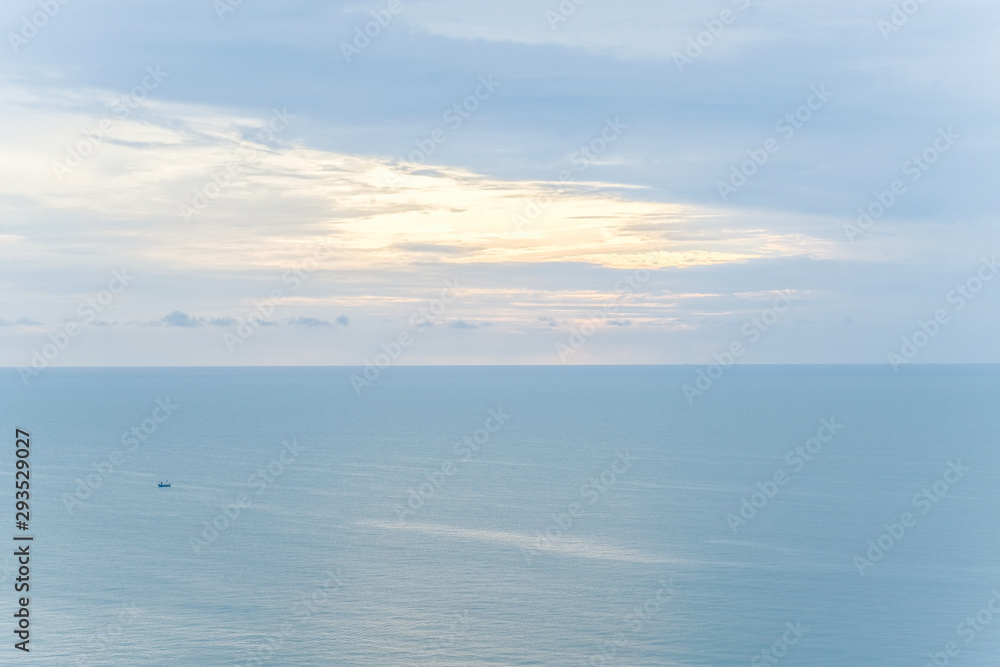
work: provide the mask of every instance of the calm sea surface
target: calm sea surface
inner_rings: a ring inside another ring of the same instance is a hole
[[[993,367],[912,367],[897,375],[882,367],[742,367],[729,370],[691,404],[680,389],[696,379],[694,367],[391,368],[358,395],[350,383],[351,369],[48,369],[25,387],[13,370],[2,371],[0,482],[0,611],[0,665],[166,665],[527,666],[927,665],[997,666],[1000,647],[1000,369]],[[31,654],[14,651],[14,428],[31,433]]]

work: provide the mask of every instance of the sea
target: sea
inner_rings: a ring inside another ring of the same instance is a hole
[[[26,385],[12,368],[0,372],[0,541],[0,664],[69,666],[280,665],[488,667],[539,666],[997,666],[1000,655],[1000,366],[905,366],[897,373],[887,366],[737,366],[702,375],[695,366],[391,367],[378,374],[350,368],[45,368]],[[15,524],[16,428],[28,434],[30,491],[27,527]],[[14,592],[20,573],[14,546],[30,543],[29,592]],[[20,597],[28,597],[29,652],[15,648]]]

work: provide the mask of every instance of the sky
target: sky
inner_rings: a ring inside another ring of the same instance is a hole
[[[0,365],[39,369],[58,366],[862,363],[1000,363],[997,200],[1000,5],[986,0],[863,1],[721,0],[715,2],[566,0],[321,2],[8,0],[0,6],[0,110],[5,124],[0,140]]]

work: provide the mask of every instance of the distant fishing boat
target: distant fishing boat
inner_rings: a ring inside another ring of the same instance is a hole
[[[168,482],[162,482],[158,483],[158,487],[161,488],[169,488],[172,486],[171,485],[168,480]]]

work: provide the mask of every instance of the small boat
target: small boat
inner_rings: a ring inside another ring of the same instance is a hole
[[[172,485],[168,482],[161,482],[157,484],[159,488],[170,488],[171,486]]]

